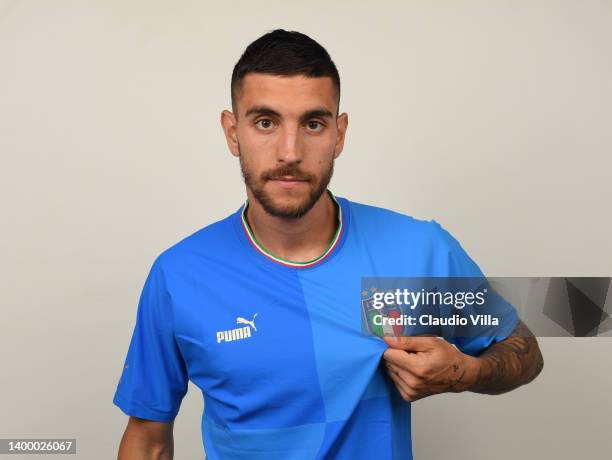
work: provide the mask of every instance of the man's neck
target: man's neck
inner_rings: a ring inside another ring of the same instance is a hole
[[[294,262],[306,262],[317,258],[327,250],[336,232],[338,224],[336,207],[328,192],[323,193],[313,207],[303,217],[292,219],[270,216],[254,198],[248,189],[248,205],[246,216],[249,226],[257,242],[269,253],[277,257]]]

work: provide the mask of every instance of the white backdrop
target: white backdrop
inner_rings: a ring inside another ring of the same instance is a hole
[[[137,299],[155,255],[181,238],[239,208],[245,195],[236,159],[229,154],[219,124],[220,111],[228,106],[231,69],[248,43],[265,32],[278,27],[307,33],[326,47],[339,68],[343,86],[341,109],[350,113],[347,141],[330,188],[337,195],[441,222],[490,276],[612,276],[611,213],[612,180],[612,1],[518,1],[368,2],[284,1],[211,3],[200,1],[0,1],[0,196],[2,212],[0,374],[0,437],[77,437],[79,459],[114,459],[127,418],[111,403],[135,319]],[[497,397],[469,394],[432,396],[413,404],[414,455],[418,459],[599,459],[608,454],[612,403],[612,339],[548,339],[540,339],[546,367],[534,384]],[[200,418],[202,407],[200,391],[192,384],[175,425],[176,459],[201,458]]]

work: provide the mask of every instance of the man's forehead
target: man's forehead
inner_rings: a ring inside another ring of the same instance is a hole
[[[303,112],[318,108],[324,107],[334,114],[337,106],[337,96],[333,81],[330,77],[307,77],[302,75],[288,76],[282,76],[253,73],[245,75],[238,96],[238,105],[241,116],[252,106],[264,106],[272,108],[278,112],[297,115]]]

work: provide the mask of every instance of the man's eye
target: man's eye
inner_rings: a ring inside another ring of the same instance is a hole
[[[272,120],[268,119],[260,119],[255,123],[259,128],[266,129],[266,130],[271,128],[273,127],[273,123]]]
[[[321,122],[314,120],[312,120],[307,122],[307,126],[310,131],[321,131],[324,127],[324,126]]]

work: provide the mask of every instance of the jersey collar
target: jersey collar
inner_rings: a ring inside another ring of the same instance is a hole
[[[343,216],[342,207],[330,190],[327,191],[334,202],[338,210],[338,226],[334,235],[327,249],[321,255],[314,259],[303,262],[291,261],[274,255],[267,251],[256,239],[246,219],[246,211],[248,207],[248,198],[245,202],[240,213],[242,226],[251,245],[260,253],[269,259],[285,266],[296,268],[302,268],[311,267],[320,263],[330,255],[336,247],[340,241],[343,230]]]

